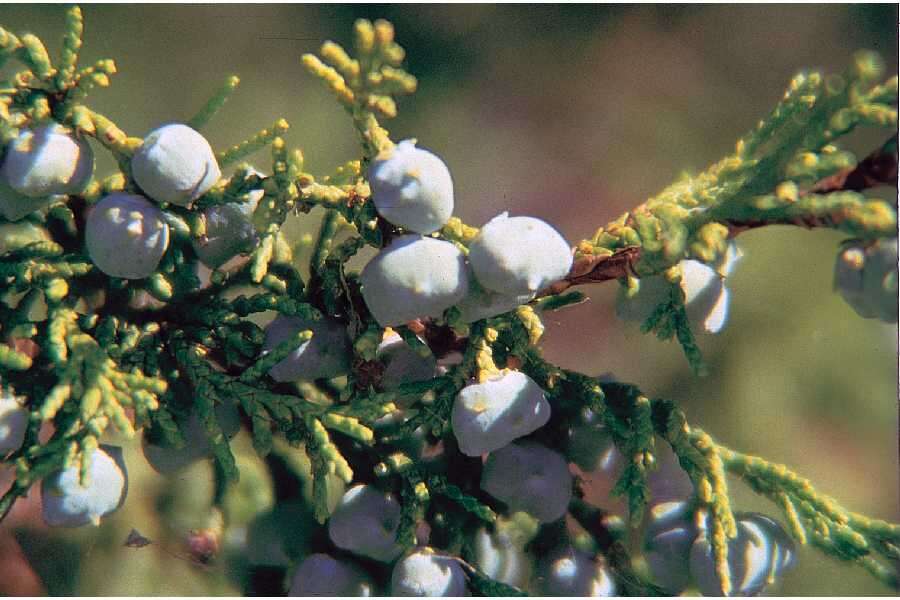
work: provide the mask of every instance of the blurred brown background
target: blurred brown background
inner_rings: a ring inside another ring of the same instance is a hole
[[[86,26],[82,65],[111,56],[120,68],[110,89],[96,91],[91,104],[134,136],[165,121],[189,119],[227,74],[239,74],[242,86],[206,131],[215,149],[225,148],[283,117],[290,121],[289,144],[303,148],[309,171],[322,174],[357,155],[356,138],[342,109],[300,65],[299,57],[328,38],[348,45],[355,17],[392,19],[421,89],[400,105],[402,116],[386,125],[396,139],[412,137],[444,157],[454,175],[458,216],[476,226],[503,210],[545,218],[575,242],[688,171],[697,171],[731,151],[735,140],[776,104],[792,74],[803,68],[845,69],[855,49],[872,48],[886,57],[889,71],[897,72],[896,5],[635,6],[239,6],[84,6]],[[609,371],[655,395],[679,400],[693,423],[735,448],[789,464],[853,510],[899,521],[897,455],[897,327],[860,319],[831,290],[831,271],[840,234],[778,227],[755,231],[739,237],[746,254],[730,283],[733,292],[730,324],[721,335],[700,340],[713,372],[706,379],[693,378],[677,345],[660,343],[613,318],[614,283],[587,289],[592,301],[552,316],[547,324],[546,355],[562,365],[595,374]],[[159,496],[171,488],[143,464],[137,443],[131,445],[129,502],[100,529],[44,532],[35,522],[36,497],[21,504],[0,530],[0,592],[99,595],[237,594],[240,589],[219,567],[200,568],[152,546],[138,551],[120,545],[133,526],[152,538],[166,534],[156,522]],[[891,594],[865,574],[802,548],[799,564],[778,591],[787,595]],[[32,31],[58,53],[64,10],[62,6],[0,6],[0,24],[16,32]],[[735,482],[738,508],[778,512]],[[852,147],[863,155],[888,135],[868,132],[853,136]],[[209,474],[192,471],[181,480],[186,494],[205,486]],[[257,162],[264,169],[269,159],[263,151]],[[22,553],[7,540],[14,532]]]

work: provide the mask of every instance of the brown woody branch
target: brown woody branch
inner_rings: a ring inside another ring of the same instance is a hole
[[[897,184],[898,167],[897,138],[896,134],[886,143],[855,166],[844,170],[819,181],[802,194],[816,193],[821,194],[840,191],[860,191],[874,187]],[[560,293],[572,286],[602,282],[628,276],[641,255],[641,248],[636,245],[616,250],[612,255],[598,256],[586,256],[576,260],[569,274],[564,278],[550,285],[539,293],[539,297]],[[728,221],[729,237],[734,237],[745,231],[773,224],[783,224],[811,228],[830,225],[823,220],[812,216],[782,221],[759,220]]]

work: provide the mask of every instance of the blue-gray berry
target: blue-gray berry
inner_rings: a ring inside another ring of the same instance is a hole
[[[89,210],[86,224],[85,241],[90,259],[99,269],[109,276],[130,279],[144,279],[155,271],[169,244],[169,228],[160,209],[142,196],[117,191],[105,197]]]
[[[896,323],[898,319],[898,245],[897,238],[879,240],[866,244],[861,242],[853,243],[843,248],[837,258],[834,271],[834,287],[844,299],[861,317],[878,319],[890,323]]]
[[[323,378],[332,378],[344,374],[349,370],[352,351],[346,329],[341,323],[327,318],[315,321],[292,316],[279,315],[266,327],[263,348],[264,353],[270,351],[292,336],[306,330],[313,331],[313,337],[308,341],[301,344],[289,355],[270,369],[269,373],[274,380],[282,382]]]
[[[396,539],[401,513],[400,505],[392,495],[381,492],[373,486],[359,484],[346,491],[328,521],[328,531],[331,541],[339,548],[383,562],[391,562],[402,552],[402,547]]]
[[[74,527],[90,524],[99,525],[101,518],[117,510],[124,502],[127,491],[127,474],[120,447],[102,445],[90,455],[89,481],[82,487],[80,470],[76,465],[46,476],[42,482],[41,491],[42,517],[49,526]]]
[[[368,597],[373,595],[373,585],[367,576],[357,567],[345,561],[337,560],[327,554],[318,553],[307,556],[293,574],[288,595],[292,597]]]
[[[175,123],[162,126],[150,132],[132,158],[131,167],[134,180],[149,197],[158,202],[167,202],[183,206],[188,206],[212,187],[222,175],[214,154],[207,140],[198,132],[184,124]]]
[[[393,570],[391,581],[391,595],[405,597],[458,597],[466,595],[466,576],[457,559],[439,554],[430,548],[426,547],[417,550],[398,561]]]
[[[30,198],[39,199],[58,194],[74,194],[82,191],[92,177],[94,166],[94,155],[86,140],[74,134],[67,128],[57,123],[50,123],[30,129],[25,129],[7,146],[5,158],[0,172],[4,181],[16,192]]]

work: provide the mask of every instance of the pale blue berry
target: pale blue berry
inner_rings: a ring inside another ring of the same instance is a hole
[[[263,196],[263,190],[259,189],[247,193],[245,201],[228,203],[212,206],[203,211],[206,231],[202,238],[191,238],[192,245],[201,262],[212,269],[219,267],[238,254],[246,254],[255,248],[259,240],[258,233],[252,219],[259,202]],[[250,173],[261,176],[260,172],[251,169]]]
[[[469,283],[469,290],[466,296],[455,306],[460,312],[459,317],[460,321],[467,324],[483,319],[490,318],[511,311],[522,305],[526,304],[534,298],[535,294],[531,293],[516,295],[508,295],[484,289],[473,276]]]
[[[417,550],[398,561],[393,570],[391,581],[391,595],[405,597],[458,597],[467,595],[465,574],[457,559],[436,553],[433,549],[426,547]]]
[[[109,276],[130,279],[144,279],[155,271],[169,244],[169,228],[160,209],[142,196],[117,191],[105,197],[88,211],[85,239],[89,256],[94,265]]]
[[[89,480],[86,485],[82,486],[80,469],[75,465],[47,476],[42,482],[41,491],[42,514],[45,522],[50,526],[75,527],[90,524],[99,525],[101,518],[117,510],[124,502],[127,491],[127,474],[120,447],[102,445],[90,455]]]
[[[381,562],[391,562],[402,552],[402,546],[397,543],[396,536],[400,521],[401,512],[400,505],[391,494],[381,492],[371,485],[356,485],[347,490],[336,507],[328,522],[328,531],[331,541],[338,547],[359,555],[368,557]]]
[[[476,456],[502,448],[515,439],[529,434],[546,424],[551,414],[551,408],[542,390],[530,377],[518,371],[505,371],[482,382],[468,385],[457,394],[451,413],[451,424],[461,452],[469,456]]]
[[[728,562],[731,588],[728,595],[733,596],[746,596],[760,594],[769,582],[775,556],[773,552],[774,542],[756,522],[736,518],[737,536],[728,540]],[[724,590],[715,567],[712,548],[706,531],[701,530],[690,550],[690,572],[700,592],[705,596],[725,596]]]
[[[9,453],[17,450],[23,445],[29,419],[29,412],[20,402],[18,398],[7,392],[0,391],[0,458]]]
[[[874,318],[890,323],[896,323],[898,319],[898,246],[897,237],[866,244],[859,242],[848,245],[838,254],[834,271],[834,287],[857,314],[864,318]]]
[[[367,264],[361,274],[362,294],[367,306],[376,320],[383,327],[401,325],[420,317],[440,317],[444,311],[460,301],[468,291],[468,274],[464,256],[458,248],[450,242],[413,235],[407,235],[396,238]]]
[[[606,597],[615,595],[615,584],[610,574],[599,557],[595,558],[571,547],[567,547],[553,554],[541,564],[539,579],[540,595],[546,596],[591,597]]]
[[[537,443],[525,441],[510,444],[490,454],[484,466],[481,481],[481,489],[508,505],[510,511],[524,511],[542,522],[552,522],[564,516],[572,495],[572,476],[562,455]]]
[[[741,521],[756,525],[773,544],[773,556],[772,569],[774,577],[780,575],[794,567],[796,560],[796,547],[794,541],[781,525],[773,519],[760,513],[741,513],[735,516]]]
[[[421,353],[416,349],[407,344],[399,334],[395,333],[383,340],[376,350],[376,358],[385,366],[380,382],[383,390],[393,390],[405,383],[412,383],[432,379],[436,372],[436,360],[426,346],[421,347],[428,353]]]
[[[315,321],[299,317],[278,315],[265,329],[264,353],[270,351],[291,337],[305,330],[310,330],[314,333],[310,340],[301,344],[289,355],[270,369],[269,374],[274,380],[282,382],[336,377],[349,371],[352,351],[346,329],[341,323],[325,318]]]
[[[2,168],[2,179],[16,192],[30,198],[39,199],[58,194],[74,194],[82,191],[92,177],[94,166],[93,153],[87,141],[75,135],[67,128],[57,123],[51,123],[22,131],[8,146]],[[40,202],[36,202],[30,212],[40,207]]]
[[[666,502],[653,505],[649,512],[650,519],[645,535],[644,555],[653,581],[669,594],[677,595],[684,591],[690,583],[689,561],[692,546],[697,536],[697,532],[692,520],[692,515],[688,502]]]
[[[505,584],[521,588],[526,587],[531,575],[531,560],[524,550],[524,542],[515,538],[509,529],[498,523],[497,530],[491,533],[485,528],[478,529],[472,541],[474,556],[474,564],[488,577]]]
[[[414,140],[405,140],[379,154],[372,163],[369,172],[369,181],[372,192],[372,199],[379,214],[391,223],[412,232],[429,235],[446,224],[452,214],[454,205],[452,180],[449,170],[442,160],[430,152],[416,147]]]
[[[0,176],[0,215],[8,221],[17,221],[38,210],[43,209],[53,203],[66,200],[66,196],[62,195],[53,195],[36,198],[29,197],[21,194],[12,188]]]
[[[531,295],[567,275],[572,265],[573,257],[568,243],[554,228],[540,219],[525,216],[511,217],[505,212],[486,223],[469,247],[469,260],[475,275],[483,288],[509,296]]]
[[[373,585],[366,575],[358,568],[348,562],[337,560],[326,554],[316,553],[305,558],[295,571],[292,577],[290,589],[288,595],[292,597],[368,597],[373,595]]]
[[[131,162],[132,174],[136,182],[147,195],[158,202],[167,202],[183,206],[188,206],[212,187],[222,175],[214,154],[207,140],[199,133],[186,125],[176,123],[162,126],[150,132],[134,155]]]
[[[606,474],[613,476],[619,472],[624,463],[624,459],[616,447],[612,437],[600,418],[593,411],[586,409],[581,416],[580,420],[569,429],[569,434],[566,446],[566,454],[568,458],[584,471],[589,472],[601,471]]]

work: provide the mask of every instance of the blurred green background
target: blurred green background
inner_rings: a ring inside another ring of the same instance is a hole
[[[415,5],[395,6],[87,5],[82,65],[111,56],[120,69],[109,89],[94,93],[91,103],[131,135],[142,135],[161,122],[189,119],[227,74],[239,74],[243,84],[206,132],[215,149],[224,149],[284,116],[291,123],[288,144],[302,148],[310,171],[322,175],[359,153],[347,116],[322,86],[302,69],[298,58],[328,38],[349,45],[352,22],[359,17],[386,17],[396,25],[398,41],[407,49],[409,70],[420,79],[419,93],[400,102],[400,117],[386,125],[396,139],[412,137],[444,157],[454,175],[458,217],[477,226],[504,209],[549,220],[573,243],[668,184],[684,171],[697,171],[731,151],[735,140],[775,106],[791,76],[801,68],[845,69],[856,49],[871,48],[885,56],[889,72],[897,72],[896,5],[634,6],[573,6]],[[709,378],[693,378],[677,345],[660,343],[613,318],[614,283],[586,289],[591,302],[552,315],[546,324],[545,354],[556,363],[592,374],[607,372],[641,385],[647,394],[679,400],[690,420],[733,448],[789,464],[852,510],[898,521],[897,327],[861,319],[831,291],[831,271],[840,234],[772,226],[739,237],[746,255],[729,284],[733,290],[730,324],[719,337],[704,336],[700,343],[712,368]],[[137,443],[129,443],[130,491],[125,507],[96,530],[48,531],[39,524],[37,494],[20,505],[0,530],[0,592],[96,595],[236,595],[241,591],[222,562],[200,567],[178,555],[178,531],[205,526],[200,506],[209,493],[209,466],[200,465],[170,485],[145,466]],[[798,565],[777,591],[786,595],[891,595],[859,569],[848,568],[803,547]],[[33,31],[58,53],[65,9],[59,5],[0,6],[0,24],[16,32]],[[733,485],[738,508],[778,512],[737,483]],[[861,156],[886,138],[885,132],[855,134],[850,144]],[[138,550],[121,546],[131,527],[160,543]],[[269,160],[264,151],[256,162],[264,170]],[[881,189],[882,198],[896,195],[895,189]]]

